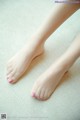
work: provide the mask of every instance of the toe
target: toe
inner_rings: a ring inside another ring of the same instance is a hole
[[[31,93],[32,98],[33,97],[35,97],[35,92],[33,90]]]
[[[44,94],[44,95],[43,99],[46,100],[48,99],[50,95],[49,96],[49,91],[47,89]]]
[[[37,91],[38,93],[37,89],[38,91],[38,86],[35,84],[37,83],[35,83],[32,89],[31,94],[32,97],[37,98],[36,92],[38,95]]]
[[[7,70],[7,76],[14,70],[11,68]]]
[[[35,83],[32,88],[31,92],[31,96],[34,97],[35,97],[35,94],[37,87],[36,83]]]
[[[9,76],[8,75],[7,79],[9,83],[12,83],[13,82],[13,78]]]
[[[11,68],[13,64],[12,63],[8,63],[7,65],[7,69]]]
[[[12,72],[8,75],[7,74],[7,79],[9,83],[15,82],[14,81],[14,76],[15,72],[14,71]]]
[[[13,83],[13,79],[8,79],[9,84],[10,83]]]
[[[9,67],[7,67],[7,75],[11,73],[13,71],[13,67],[11,66]]]
[[[40,100],[44,100],[44,96],[45,90],[43,89],[41,89],[40,96]]]
[[[39,86],[36,90],[35,94],[35,98],[40,99],[40,95],[41,89]]]

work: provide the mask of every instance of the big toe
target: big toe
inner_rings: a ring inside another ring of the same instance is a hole
[[[14,83],[15,81],[15,71],[12,71],[7,74],[7,79],[9,83]]]
[[[39,100],[44,100],[44,90],[40,88],[39,88],[32,90],[31,95],[33,97]]]

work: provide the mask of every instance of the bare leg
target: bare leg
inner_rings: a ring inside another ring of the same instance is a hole
[[[46,20],[32,37],[29,39],[30,43],[26,43],[26,45],[13,57],[9,60],[7,67],[7,76],[8,82],[13,83],[17,82],[19,79],[28,68],[33,59],[37,56],[43,53],[44,49],[44,43],[47,38],[60,26],[63,22],[77,10],[78,10],[79,6],[77,5],[71,5],[63,4],[59,4],[55,7],[56,8],[52,10],[49,16]]]
[[[52,64],[50,68],[38,78],[38,79],[35,83],[34,85],[31,93],[32,97],[34,97],[40,100],[45,100],[49,98],[54,91],[56,87],[59,83],[61,79],[65,73],[66,72],[67,72],[74,63],[80,56],[80,35],[76,37],[72,44],[68,49],[56,62]]]

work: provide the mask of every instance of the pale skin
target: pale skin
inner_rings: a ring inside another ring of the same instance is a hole
[[[76,4],[58,4],[55,6],[55,10],[53,9],[47,18],[38,30],[33,35],[29,40],[30,42],[25,45],[16,55],[9,60],[7,67],[7,78],[8,82],[13,84],[14,83],[18,81],[20,77],[21,77],[28,68],[32,61],[36,56],[38,56],[44,52],[44,44],[48,37],[68,18],[75,12],[80,8],[80,5]],[[37,99],[42,100],[47,100],[51,95],[54,91],[56,87],[59,83],[64,74],[65,74],[69,69],[79,57],[80,55],[80,35],[78,35],[74,40],[70,47],[68,49],[56,62],[52,64],[50,68],[43,73],[38,79],[33,86],[31,93],[31,96]]]

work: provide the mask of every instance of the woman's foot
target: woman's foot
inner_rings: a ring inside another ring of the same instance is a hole
[[[59,60],[55,62],[45,73],[41,75],[37,81],[36,81],[34,85],[31,93],[32,97],[34,97],[40,100],[45,100],[49,98],[54,91],[57,86],[58,85],[60,81],[63,76],[69,69],[80,56],[80,35],[78,35],[73,42],[66,52],[58,59]]]
[[[36,43],[34,44],[31,43],[26,46],[21,50],[19,51],[21,52],[19,52],[13,57],[9,60],[7,67],[7,79],[9,83],[14,83],[18,81],[19,79],[24,73],[28,68],[34,58],[38,56],[43,53],[44,49],[44,46],[42,45],[36,45]]]
[[[41,75],[37,81],[35,83],[32,90],[31,95],[31,96],[40,100],[47,100],[51,95],[52,94],[59,83],[61,79],[63,76],[67,71],[66,67],[64,67],[64,65],[59,63],[58,61],[50,67],[45,73]]]

